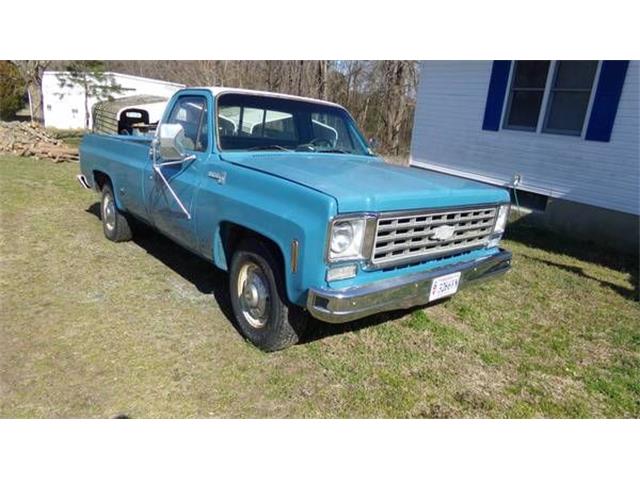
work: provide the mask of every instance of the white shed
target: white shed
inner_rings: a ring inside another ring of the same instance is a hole
[[[84,128],[85,124],[84,89],[81,87],[61,86],[61,78],[68,74],[64,72],[48,71],[44,73],[42,86],[45,126],[66,129],[77,129]],[[108,72],[104,75],[122,87],[122,92],[112,96],[115,98],[138,95],[148,95],[168,98],[185,85],[153,79],[112,72]],[[98,99],[89,98],[89,112]],[[89,128],[93,123],[89,118]]]
[[[640,207],[640,85],[639,78],[640,62],[635,61],[422,61],[411,149],[411,161],[413,165],[511,188],[516,187],[541,210],[551,209],[558,228],[580,234],[607,226],[612,242],[615,235],[635,238],[632,248],[637,248]],[[557,215],[562,208],[567,215]]]

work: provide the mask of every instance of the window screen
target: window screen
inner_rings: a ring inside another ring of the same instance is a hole
[[[513,71],[507,114],[505,118],[505,128],[509,128],[535,131],[537,127],[540,110],[542,103],[550,62],[551,61],[517,61]]]
[[[558,61],[556,67],[555,76],[551,87],[544,128],[545,132],[573,135],[581,135],[597,66],[597,61]]]

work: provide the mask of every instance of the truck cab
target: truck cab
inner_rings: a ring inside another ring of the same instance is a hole
[[[80,184],[100,192],[104,235],[115,242],[131,239],[132,218],[146,223],[229,274],[229,293],[238,329],[259,348],[271,351],[296,343],[305,330],[310,315],[324,322],[348,322],[379,312],[425,304],[454,294],[461,288],[508,271],[512,255],[499,247],[509,211],[509,196],[506,190],[422,169],[390,165],[372,151],[346,108],[330,102],[268,92],[223,88],[188,88],[178,91],[169,102],[154,135],[86,134],[80,149]]]

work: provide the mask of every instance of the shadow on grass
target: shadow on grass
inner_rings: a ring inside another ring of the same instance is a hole
[[[231,320],[233,315],[227,289],[227,273],[217,268],[210,262],[185,249],[152,228],[135,220],[133,227],[135,231],[132,241],[151,255],[189,282],[193,284],[200,293],[207,294],[213,294],[223,314]],[[100,203],[95,203],[85,210],[100,219]]]
[[[136,221],[133,226],[135,232],[132,241],[148,253],[189,282],[193,284],[200,293],[213,295],[220,309],[236,330],[240,333],[235,320],[229,296],[227,273],[217,268],[210,262],[185,249],[152,228]],[[316,320],[307,313],[298,312],[309,317],[309,326],[299,343],[307,343],[343,333],[363,329],[400,318],[419,307],[414,309],[382,313],[360,320],[343,324],[329,324]],[[100,206],[97,202],[89,207],[86,211],[100,219]]]
[[[565,255],[613,269],[630,273],[633,288],[629,289],[586,274],[582,268],[522,255],[533,260],[564,269],[578,275],[598,281],[604,286],[627,298],[638,299],[638,277],[637,258],[608,251],[594,245],[579,242],[528,224],[523,219],[509,225],[507,238],[530,247]],[[210,262],[183,248],[148,226],[136,222],[136,233],[132,241],[196,287],[199,292],[213,295],[220,309],[234,327],[238,330],[234,317],[229,296],[227,274],[217,268]],[[330,324],[318,321],[309,316],[309,327],[299,343],[307,343],[328,337],[375,326],[390,321],[394,321],[423,307],[416,307],[412,309],[380,313],[363,319],[343,324]],[[94,202],[86,211],[100,218],[99,204]]]
[[[415,312],[423,309],[427,305],[420,305],[408,309],[396,310],[377,314],[358,320],[341,324],[333,324],[327,323],[317,320],[309,315],[311,320],[310,327],[305,336],[299,343],[303,344],[308,343],[328,337],[361,330],[388,322],[392,322],[400,319]],[[431,307],[445,302],[450,299],[445,298],[431,303],[427,306]]]
[[[581,268],[527,256],[531,259],[561,268],[584,277],[600,281],[604,286],[608,286],[621,295],[637,301],[640,297],[639,274],[640,267],[638,256],[617,252],[589,242],[583,242],[533,225],[525,216],[509,224],[505,238],[519,243],[529,247],[544,250],[548,252],[569,256],[585,262],[591,263],[628,274],[630,278],[631,289],[619,286],[588,275]]]
[[[601,286],[609,288],[620,295],[630,299],[637,300],[637,287],[631,289],[618,285],[588,274],[581,268],[576,266],[567,265],[522,254],[520,256],[536,262],[543,263],[547,265],[559,268],[579,276],[599,282]],[[636,279],[636,283],[632,285],[637,285],[637,277]]]

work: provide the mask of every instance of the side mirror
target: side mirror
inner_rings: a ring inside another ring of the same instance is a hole
[[[374,150],[378,147],[379,143],[377,139],[375,138],[370,138],[368,142],[371,149]]]
[[[175,161],[182,160],[186,157],[185,149],[183,144],[184,140],[184,130],[181,124],[161,124],[158,133],[158,152],[160,162]]]

